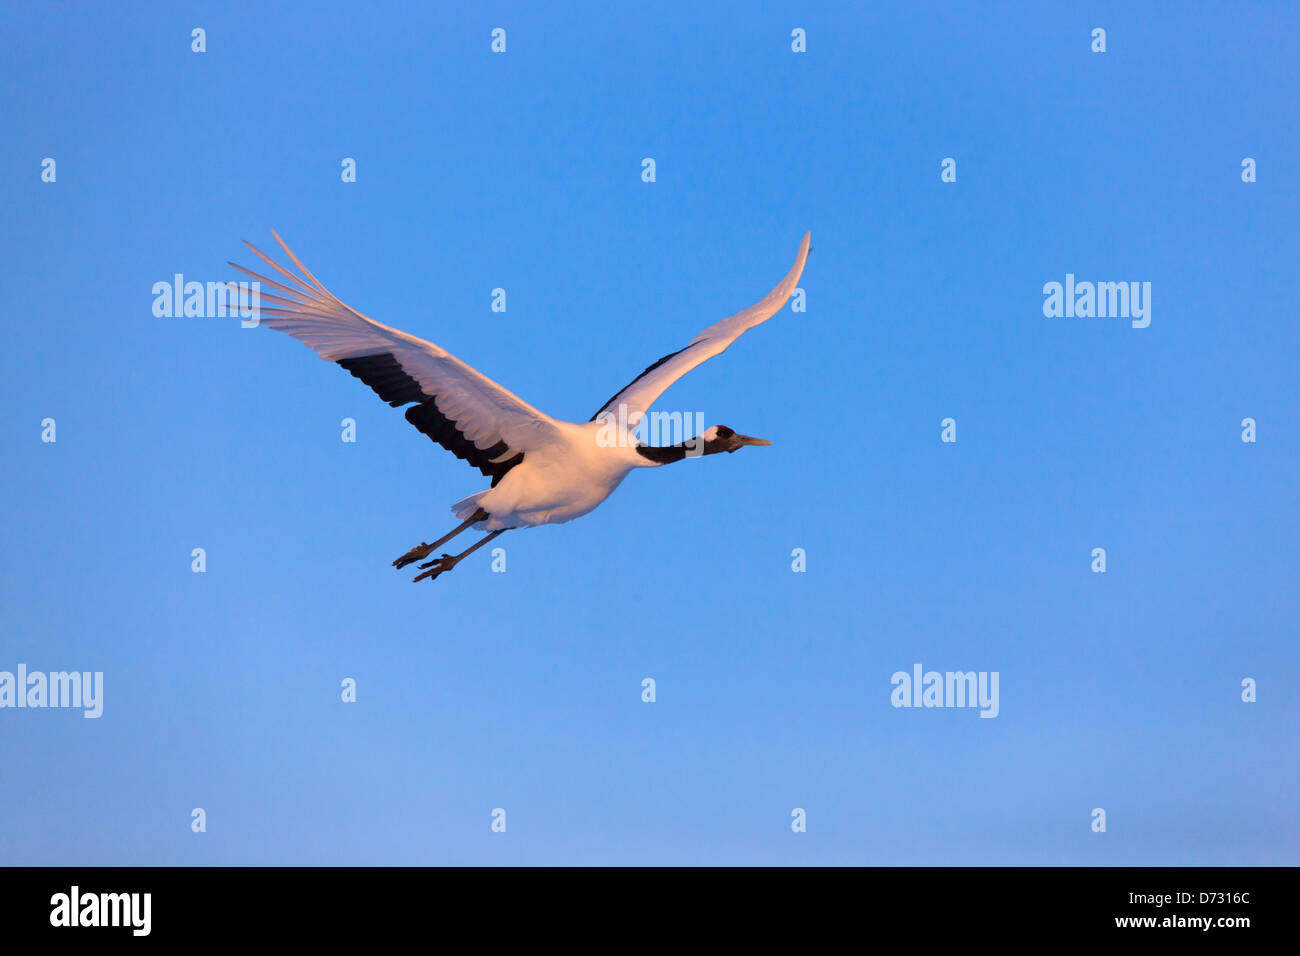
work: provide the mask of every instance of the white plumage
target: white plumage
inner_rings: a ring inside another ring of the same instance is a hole
[[[650,407],[671,384],[780,310],[795,290],[810,250],[810,234],[804,235],[794,265],[782,281],[760,302],[705,329],[681,350],[662,358],[612,397],[589,422],[579,424],[551,418],[437,345],[368,318],[332,295],[273,231],[276,240],[302,275],[298,276],[246,242],[250,249],[283,278],[282,282],[230,263],[262,284],[260,323],[289,334],[358,377],[394,407],[407,405],[406,418],[426,435],[493,478],[491,487],[452,505],[462,525],[433,544],[421,544],[393,562],[399,568],[420,559],[471,525],[491,533],[460,555],[446,555],[421,567],[430,568],[414,580],[436,577],[505,529],[568,521],[586,514],[603,502],[633,469],[769,442],[738,435],[724,426],[713,426],[692,442],[660,449],[641,445],[631,433]],[[628,431],[610,442],[611,423]]]

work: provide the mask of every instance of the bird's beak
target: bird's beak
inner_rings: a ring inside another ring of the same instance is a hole
[[[773,442],[759,438],[736,434],[733,439],[740,445],[763,446],[770,446]]]

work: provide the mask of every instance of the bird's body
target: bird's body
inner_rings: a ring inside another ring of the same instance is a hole
[[[601,504],[635,468],[654,465],[627,445],[602,446],[599,442],[602,423],[580,424],[556,421],[557,441],[528,454],[493,487],[465,499],[453,506],[453,510],[462,521],[481,507],[491,518],[473,526],[486,531],[526,526],[563,523],[585,515]]]
[[[425,435],[492,478],[490,487],[452,505],[461,525],[434,543],[418,545],[392,563],[399,568],[421,559],[466,528],[475,527],[489,534],[460,555],[446,555],[421,567],[432,568],[415,579],[434,578],[505,530],[571,521],[596,509],[631,471],[768,442],[738,434],[724,426],[713,426],[697,437],[672,446],[647,446],[636,440],[635,429],[654,401],[678,378],[724,350],[744,332],[773,316],[794,292],[810,248],[810,235],[804,236],[795,264],[783,281],[759,303],[704,330],[684,348],[658,360],[617,393],[586,423],[567,422],[546,415],[438,346],[365,317],[330,294],[277,236],[278,242],[303,275],[298,276],[249,244],[251,249],[291,285],[234,265],[275,292],[259,292],[271,307],[261,309],[260,322],[301,340],[325,359],[336,362],[394,407],[406,406],[406,419]]]

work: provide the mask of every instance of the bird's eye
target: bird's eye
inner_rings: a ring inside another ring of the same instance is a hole
[[[726,426],[717,426],[717,436],[724,439],[732,437],[735,433],[734,430]]]

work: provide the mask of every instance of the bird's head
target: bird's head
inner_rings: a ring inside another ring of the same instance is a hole
[[[700,436],[702,440],[702,454],[710,454],[722,452],[732,453],[745,446],[769,446],[772,442],[762,439],[748,436],[737,433],[729,427],[724,425],[716,425],[705,430]]]

